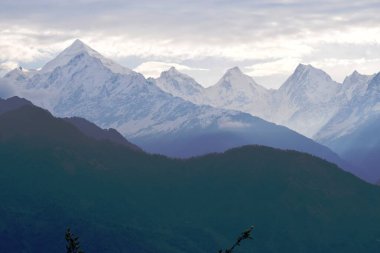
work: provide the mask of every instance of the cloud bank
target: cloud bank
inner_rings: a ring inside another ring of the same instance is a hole
[[[204,81],[206,86],[216,82],[225,69],[237,65],[248,70],[250,74],[266,78],[267,86],[279,86],[278,81],[270,77],[290,75],[294,59],[304,63],[312,63],[321,68],[332,63],[337,65],[327,69],[332,76],[339,80],[355,69],[365,73],[376,73],[380,57],[380,2],[376,0],[351,1],[347,0],[314,1],[308,0],[280,0],[258,1],[238,0],[234,1],[220,0],[193,1],[179,0],[152,1],[144,0],[136,1],[106,0],[48,0],[20,1],[2,0],[0,4],[0,62],[17,62],[29,67],[37,68],[71,43],[73,39],[80,38],[101,53],[116,60],[130,68],[135,68],[145,62],[167,62],[181,65],[196,69],[210,69],[210,71],[195,71],[196,78]]]

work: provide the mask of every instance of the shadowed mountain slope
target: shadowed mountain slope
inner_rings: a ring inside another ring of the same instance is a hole
[[[46,111],[32,106],[25,106],[0,115],[0,216],[0,252],[59,252],[64,250],[64,231],[68,225],[80,236],[83,248],[87,252],[151,252],[159,253],[198,252],[202,253],[213,252],[231,242],[237,232],[251,225],[255,225],[254,240],[240,247],[238,252],[309,252],[313,253],[358,252],[380,252],[380,188],[364,182],[332,164],[307,154],[264,147],[244,147],[217,154],[186,160],[174,160],[159,156],[154,156],[109,142],[95,140],[86,136],[75,127],[63,120],[55,118]]]

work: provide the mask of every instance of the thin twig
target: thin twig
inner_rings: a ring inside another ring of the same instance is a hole
[[[230,249],[223,250],[219,250],[219,253],[232,253],[234,249],[238,246],[240,246],[240,243],[245,240],[250,239],[254,239],[251,236],[252,231],[254,227],[252,225],[251,227],[242,233],[237,239],[235,243],[234,243]]]

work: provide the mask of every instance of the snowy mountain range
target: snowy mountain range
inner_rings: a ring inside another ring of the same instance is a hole
[[[247,75],[243,74],[241,70],[237,67],[228,70],[220,80],[215,85],[208,88],[205,88],[188,75],[181,73],[173,67],[169,70],[163,72],[159,78],[150,80],[155,82],[155,84],[165,91],[175,96],[180,97],[196,104],[204,105],[204,104],[226,109],[243,111],[262,118],[268,118],[270,115],[270,101],[272,92],[257,84],[252,78]]]
[[[176,67],[172,67],[167,71],[162,72],[159,78],[155,79],[150,78],[149,81],[152,82],[164,91],[173,95],[174,96],[179,97],[196,104],[207,104],[207,98],[204,92],[204,88],[188,75],[181,73],[174,68]]]
[[[205,93],[209,100],[209,104],[213,106],[230,109],[243,111],[265,119],[270,117],[271,92],[258,84],[250,77],[242,73],[238,66],[228,70],[225,74],[215,85],[205,89]]]
[[[251,77],[246,75],[237,67],[228,70],[222,78],[214,85],[208,88],[204,88],[194,80],[185,75],[173,70],[164,73],[165,78],[161,77],[155,80],[159,87],[164,87],[167,92],[197,104],[207,104],[216,107],[241,111],[246,112],[272,122],[286,126],[309,137],[313,137],[332,117],[347,100],[344,96],[339,101],[335,98],[340,91],[342,85],[332,80],[330,76],[326,73],[309,65],[304,65],[300,64],[295,71],[281,87],[279,90],[269,90],[255,82]],[[189,87],[185,90],[179,90],[178,87]],[[186,92],[195,88],[198,92]],[[173,85],[173,80],[177,80],[177,85]]]
[[[310,65],[304,65],[300,64],[292,74],[274,95],[274,102],[272,105],[272,121],[285,125],[307,136],[312,137],[336,112],[342,102],[336,99],[336,95],[340,89],[340,85],[331,79],[331,77],[321,70],[315,68]]]
[[[361,75],[356,71],[345,79],[342,84],[336,82],[325,72],[310,65],[300,64],[294,72],[278,90],[269,90],[258,84],[250,77],[246,75],[237,67],[231,69],[214,85],[208,88],[204,88],[193,79],[172,69],[165,73],[165,79],[161,76],[155,80],[158,86],[164,87],[167,92],[197,104],[206,104],[222,108],[243,111],[272,122],[286,126],[300,133],[317,140],[329,139],[348,133],[371,114],[378,112],[376,105],[379,98],[376,92],[376,75]],[[178,87],[187,87],[186,90],[179,90]],[[348,120],[353,124],[338,121]],[[186,92],[194,88],[197,92]],[[361,117],[355,117],[355,113],[360,113]],[[177,85],[173,85],[173,80],[177,80]],[[352,122],[354,116],[356,121]],[[371,88],[368,83],[372,83]],[[348,113],[352,116],[347,117]]]
[[[316,135],[316,139],[320,142],[332,148],[348,161],[362,167],[361,171],[357,173],[361,177],[372,181],[380,177],[380,159],[378,154],[380,153],[380,138],[378,132],[380,128],[380,73],[375,75],[369,76],[361,75],[356,72],[344,80],[342,93],[346,96],[348,101],[329,121]]]
[[[177,87],[173,86],[166,90],[174,95],[199,104],[208,104],[220,108],[233,109],[249,113],[275,123],[286,126],[329,147],[344,158],[357,166],[366,167],[354,172],[364,178],[373,181],[376,176],[380,178],[380,171],[375,153],[376,147],[380,145],[362,146],[362,152],[357,152],[358,148],[362,143],[359,139],[368,139],[371,135],[377,135],[374,130],[377,120],[380,116],[380,73],[372,75],[363,75],[355,71],[350,75],[346,77],[343,83],[336,82],[325,72],[310,65],[300,64],[293,73],[278,90],[268,90],[258,84],[250,77],[241,72],[238,68],[229,69],[217,84],[208,88],[204,88],[191,96],[174,91]],[[192,79],[186,83],[187,78],[182,80],[183,86],[196,84],[196,88],[200,86]],[[161,86],[165,86],[164,80],[171,80],[166,77],[166,79],[159,78],[156,80]],[[175,76],[178,81],[180,74],[176,72]],[[372,138],[372,142],[376,142],[378,138]],[[362,129],[370,129],[374,131],[366,131]]]
[[[174,69],[162,74],[158,81],[154,80],[146,80],[144,76],[120,65],[104,57],[83,43],[78,40],[47,64],[40,70],[27,75],[21,68],[3,77],[17,88],[17,95],[27,98],[37,105],[47,109],[55,115],[61,117],[81,117],[94,123],[103,128],[115,128],[129,140],[138,145],[147,151],[178,157],[186,157],[221,151],[234,147],[251,144],[256,144],[311,153],[344,166],[342,160],[327,148],[287,128],[266,121],[247,113],[220,108],[215,108],[208,105],[198,105],[180,98],[180,94],[186,94],[190,97],[198,95],[203,92],[203,88],[192,81],[190,77],[182,75]],[[233,68],[220,82],[220,87],[224,87],[228,81],[239,81],[240,71]],[[247,86],[252,86],[253,91],[256,87],[249,77],[244,77]],[[265,89],[257,88],[265,94]],[[179,92],[173,97],[174,90]]]
[[[325,143],[339,154],[343,158],[350,163],[354,165],[354,167],[358,169],[355,174],[369,181],[374,182],[380,178],[380,171],[379,167],[380,161],[380,136],[378,132],[380,128],[380,115],[368,119],[362,123],[353,131],[348,134],[330,140],[326,140]]]
[[[39,70],[29,70],[19,67],[7,73],[1,81],[12,85],[17,94],[30,100],[35,104],[47,109],[58,117],[82,117],[104,128],[115,128],[130,140],[148,151],[178,157],[185,157],[223,151],[229,148],[251,144],[257,144],[306,152],[343,164],[331,151],[296,132],[300,133],[331,148],[356,168],[353,172],[370,181],[380,176],[379,170],[375,162],[364,163],[363,161],[375,161],[374,152],[378,144],[363,146],[361,140],[371,138],[367,133],[376,133],[376,124],[380,110],[380,74],[363,75],[355,71],[341,83],[335,82],[327,73],[310,65],[300,64],[293,73],[278,90],[269,90],[255,82],[252,77],[245,74],[237,67],[228,70],[215,85],[205,88],[189,76],[178,71],[173,67],[156,78],[145,79],[143,75],[124,67],[105,57],[77,39],[73,44]],[[293,131],[278,125],[284,125]],[[356,151],[361,147],[362,153]]]
[[[337,112],[321,129],[316,135],[315,138],[322,142],[326,142],[336,138],[339,138],[345,135],[350,134],[371,118],[380,114],[380,73],[371,76],[361,75],[355,71],[353,74],[345,79],[341,92],[339,95],[347,100],[343,107],[342,105]]]

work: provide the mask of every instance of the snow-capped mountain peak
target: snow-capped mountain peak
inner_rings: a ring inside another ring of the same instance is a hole
[[[350,138],[349,136],[367,123],[371,124],[372,120],[378,118],[380,114],[380,73],[373,75],[360,75],[358,74],[347,77],[343,85],[343,91],[351,96],[347,96],[348,100],[323,128],[321,128],[314,138],[321,142],[329,144],[329,145],[340,138]]]
[[[239,67],[234,67],[232,68],[227,70],[226,72],[220,80],[213,86],[209,88],[209,90],[220,89],[218,90],[222,89],[228,91],[232,90],[248,92],[252,90],[258,90],[262,91],[266,90],[266,89],[255,82],[252,77],[249,76],[245,74],[241,71]]]
[[[171,67],[170,69],[161,73],[160,77],[154,80],[154,82],[158,87],[164,91],[173,95],[198,104],[203,104],[205,99],[203,92],[204,88],[191,77],[185,74],[178,71],[175,67]]]
[[[311,98],[315,99],[318,101],[321,99],[330,99],[330,97],[335,95],[340,86],[337,82],[333,81],[331,77],[327,73],[320,69],[314,67],[310,65],[299,64],[293,73],[280,88],[280,92],[284,92],[292,96],[297,96],[297,94],[302,95],[300,94],[307,95]],[[327,97],[323,96],[327,94]]]
[[[5,78],[8,80],[12,81],[16,81],[21,83],[27,79],[28,78],[32,77],[36,72],[36,70],[32,70],[26,69],[20,66],[16,68],[7,73],[4,77]]]
[[[177,75],[184,74],[180,72],[173,66],[171,67],[166,71],[164,71],[160,74],[167,73],[171,75]]]
[[[310,64],[307,64],[299,63],[295,70],[295,72],[313,71],[314,70],[319,71],[317,70],[323,71],[319,69]]]
[[[368,85],[368,91],[376,91],[378,94],[380,91],[380,72],[376,74],[375,74],[371,80]]]
[[[239,67],[237,67],[237,66],[227,70],[221,79],[218,83],[217,85],[221,83],[223,82],[221,81],[225,81],[225,83],[229,82],[229,85],[232,85],[231,81],[239,81],[238,79],[243,79],[241,78],[247,79],[245,78],[249,76],[247,76],[241,71]],[[234,83],[237,84],[236,82]]]
[[[243,73],[238,67],[233,67],[235,68],[228,69],[221,79],[214,85],[206,89],[206,94],[209,100],[209,105],[236,110],[241,110],[250,113],[255,116],[264,117],[268,114],[270,109],[269,102],[270,91],[261,86],[254,81],[253,78]]]
[[[197,86],[202,87],[201,85],[196,82],[193,78],[179,71],[173,66],[167,70],[162,72],[160,76],[160,78],[174,78],[178,80],[190,80]]]
[[[240,68],[238,66],[234,66],[236,67],[231,68],[226,71],[225,76],[241,75],[244,75]]]
[[[4,63],[0,63],[0,78],[4,77],[7,74],[11,71],[18,67],[18,64],[13,62],[6,62]]]
[[[65,49],[56,57],[45,65],[41,70],[41,74],[42,73],[52,72],[55,68],[66,65],[67,64],[75,57],[82,54],[86,54],[100,58],[96,51],[92,50],[90,47],[86,46],[83,42],[78,39],[77,38],[70,46]]]
[[[360,73],[356,70],[354,70],[352,74],[349,75],[344,79],[343,84],[348,83],[359,82],[363,79],[365,79],[369,76],[365,75],[364,75]]]
[[[100,55],[97,52],[85,44],[85,43],[78,39],[76,39],[71,45],[62,52],[63,56],[65,54],[69,54],[74,55],[80,53],[84,51],[88,52],[90,54],[96,55],[96,54]]]
[[[82,100],[88,102],[87,98],[91,97],[93,101],[105,99],[113,94],[116,98],[120,99],[125,98],[127,93],[134,91],[142,91],[148,88],[149,84],[142,75],[123,67],[109,59],[103,56],[79,40],[78,39],[56,57],[45,65],[42,69],[38,71],[31,77],[25,78],[18,82],[22,96],[34,101],[32,90],[46,95],[39,95],[41,98],[36,103],[36,105],[46,108],[58,115],[66,116],[71,114],[67,110],[70,104],[77,103]],[[156,87],[149,87],[152,89],[159,89]],[[16,79],[7,77],[8,79]],[[84,108],[79,109],[84,110]]]
[[[90,47],[80,40],[76,39],[71,45],[64,50],[55,58],[49,62],[41,69],[40,73],[48,73],[54,71],[58,67],[62,67],[64,66],[77,57],[82,57],[80,56],[89,57],[98,60],[106,67],[111,71],[115,73],[124,74],[129,74],[134,71],[120,65],[109,59],[104,57],[99,53]]]
[[[364,94],[367,89],[368,83],[371,78],[373,78],[373,76],[369,75],[364,75],[355,70],[352,74],[348,76],[344,79],[342,87],[342,91],[345,95],[347,99],[347,100],[351,100],[354,96],[360,96],[364,95]]]
[[[352,74],[351,75],[351,76],[362,75],[356,70],[354,70]]]
[[[308,70],[316,69],[315,67],[310,64],[307,64],[299,63],[295,70],[295,72],[303,71]]]
[[[287,126],[310,137],[314,135],[335,113],[338,109],[340,104],[336,99],[342,85],[332,80],[328,74],[322,70],[309,65],[299,64],[293,73],[280,88],[276,93],[276,101],[275,108],[282,108],[279,110],[275,110],[273,121]]]
[[[292,75],[290,76],[288,80],[297,81],[301,85],[308,84],[307,81],[312,80],[317,80],[323,82],[332,82],[332,79],[327,73],[320,69],[316,68],[313,66],[309,64],[310,65],[299,64]],[[284,83],[284,88],[286,88],[289,83],[289,82]]]
[[[23,68],[21,66],[17,66],[19,67],[13,69],[7,73],[6,73],[5,77],[17,74],[23,74],[25,73]]]

